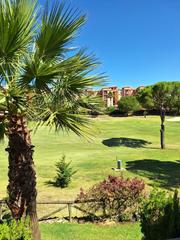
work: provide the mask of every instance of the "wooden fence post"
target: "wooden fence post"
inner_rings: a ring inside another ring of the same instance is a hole
[[[68,206],[69,217],[69,221],[72,222],[72,204],[69,203]]]
[[[0,219],[1,221],[3,217],[2,214],[3,203],[0,203]]]

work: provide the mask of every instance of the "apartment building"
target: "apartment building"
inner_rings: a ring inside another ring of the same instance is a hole
[[[92,88],[88,89],[85,90],[85,93],[89,95],[96,96],[101,96],[104,102],[106,107],[116,106],[118,105],[118,101],[122,98],[120,97],[132,96],[136,94],[136,93],[144,88],[144,86],[139,86],[138,88],[134,88],[127,86],[120,88],[119,88],[116,86],[113,86],[109,87],[105,87],[99,90],[93,90]]]
[[[130,86],[126,86],[122,88],[121,95],[123,97],[127,96],[131,96],[135,95],[136,91],[136,88],[128,87]]]
[[[106,106],[109,107],[113,106],[117,106],[118,102],[120,98],[120,92],[117,86],[114,86],[110,87],[103,88],[99,91],[99,95],[102,96],[103,101],[104,101]]]

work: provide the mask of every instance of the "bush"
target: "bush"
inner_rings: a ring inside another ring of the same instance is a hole
[[[105,218],[111,218],[119,221],[130,220],[138,216],[138,208],[141,201],[141,197],[143,196],[144,185],[145,186],[143,181],[136,178],[130,179],[124,179],[123,177],[119,177],[109,176],[107,179],[95,185],[85,193],[82,188],[80,192],[77,199],[84,202],[81,207],[86,211],[93,215],[98,214]],[[94,201],[88,201],[92,199]]]
[[[138,101],[135,96],[125,96],[127,97],[122,97],[118,103],[118,105],[119,111],[126,114],[133,113],[136,111],[140,110],[141,107]]]
[[[14,220],[12,220],[12,221],[8,223],[9,222],[5,222],[2,224],[0,224],[0,240],[32,240],[28,222],[25,222],[21,221],[17,222]]]
[[[109,106],[111,107],[107,107],[105,112],[107,113],[105,114],[111,114],[117,109],[113,106]]]
[[[4,222],[5,220],[7,222],[12,220],[12,217],[10,209],[8,208],[6,204],[2,204],[1,207],[1,215],[0,224]]]
[[[164,240],[169,238],[178,237],[180,236],[180,208],[177,193],[175,190],[174,197],[166,195],[168,194],[164,191],[153,190],[150,195],[148,200],[144,202],[140,216],[141,226],[141,230],[144,235],[144,240]]]
[[[68,187],[68,186],[71,181],[71,177],[78,171],[73,171],[72,167],[70,166],[71,162],[66,163],[65,159],[65,155],[63,155],[61,160],[60,161],[56,163],[56,168],[57,176],[55,177],[55,181],[53,182],[56,187],[60,187],[63,188]]]

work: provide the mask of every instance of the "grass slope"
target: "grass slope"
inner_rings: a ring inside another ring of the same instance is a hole
[[[135,176],[144,178],[148,184],[155,184],[161,187],[169,189],[180,187],[180,122],[166,122],[166,134],[165,138],[166,144],[166,150],[159,149],[159,134],[160,122],[159,117],[149,117],[145,118],[141,117],[116,118],[108,117],[100,117],[92,120],[94,124],[94,140],[90,142],[84,139],[78,137],[74,134],[66,134],[61,132],[56,134],[53,131],[49,132],[48,128],[44,127],[39,129],[32,137],[33,144],[35,145],[35,152],[34,157],[37,171],[38,183],[38,199],[46,200],[70,199],[75,198],[81,187],[86,188],[91,186],[96,182],[105,178],[109,175],[120,175],[120,172],[114,172],[111,168],[116,166],[116,157],[123,160],[124,167],[128,169],[121,174],[127,177]],[[48,186],[46,182],[55,176],[55,170],[54,166],[56,161],[61,158],[62,154],[66,155],[68,161],[72,161],[73,167],[79,171],[73,178],[71,185],[66,189],[59,189],[52,186]],[[6,195],[7,175],[7,154],[4,150],[7,144],[7,142],[0,145],[0,150],[1,154],[0,165],[1,172],[0,177],[0,199]]]
[[[41,224],[42,239],[45,240],[60,240],[58,239],[65,240],[101,240],[99,239],[108,240],[133,240],[131,239],[137,240],[141,240],[142,236],[140,232],[140,229],[139,224],[126,224],[115,226],[99,226],[91,224]]]

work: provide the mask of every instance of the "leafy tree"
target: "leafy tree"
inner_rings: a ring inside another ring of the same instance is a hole
[[[177,114],[180,114],[180,82],[178,83],[173,84],[171,95],[171,110]]]
[[[180,112],[180,82],[161,82],[154,85],[162,84],[168,88],[170,93],[170,96],[168,104],[166,107],[168,112],[172,113],[176,113],[179,114]],[[136,97],[142,107],[148,110],[156,109],[157,110],[159,109],[156,104],[154,104],[152,93],[152,90],[154,86],[153,84],[152,86],[148,86],[141,90],[136,93]]]
[[[161,148],[165,148],[164,136],[165,128],[164,121],[165,123],[165,116],[166,112],[179,114],[180,112],[180,82],[160,82],[152,86],[149,86],[140,91],[136,94],[136,96],[141,105],[146,109],[149,110],[153,109],[158,111],[160,115],[161,121],[161,128],[160,132]]]
[[[2,0],[0,3],[0,95],[0,117],[1,121],[0,128],[2,138],[6,134],[9,140],[7,150],[9,157],[9,164],[8,205],[14,218],[18,220],[25,216],[29,216],[32,228],[33,239],[40,239],[36,209],[36,175],[34,167],[33,156],[34,146],[32,145],[30,132],[27,126],[27,119],[33,120],[40,125],[55,126],[56,130],[62,129],[67,131],[71,130],[78,135],[86,135],[88,131],[87,125],[89,121],[84,117],[78,116],[78,108],[81,107],[88,109],[92,109],[95,104],[84,102],[82,97],[84,89],[98,84],[102,82],[103,77],[93,73],[98,63],[94,57],[87,54],[83,50],[74,51],[70,44],[75,37],[78,30],[85,22],[85,16],[81,15],[76,11],[57,1],[49,9],[48,5],[43,12],[37,6],[36,0]]]
[[[118,107],[120,112],[128,114],[128,113],[132,113],[139,110],[140,109],[140,105],[135,96],[125,96],[127,97],[122,97],[118,103]]]
[[[147,109],[148,110],[153,109],[154,107],[154,103],[152,97],[152,86],[147,86],[149,87],[146,87],[143,89],[137,92],[136,97],[139,102],[143,108]]]
[[[164,137],[165,127],[164,123],[165,121],[165,117],[166,111],[170,108],[171,98],[172,89],[170,85],[165,82],[161,82],[156,84],[152,87],[152,94],[154,105],[155,108],[159,111],[161,120],[160,138],[161,144],[161,149],[163,149],[165,148],[165,144]]]

